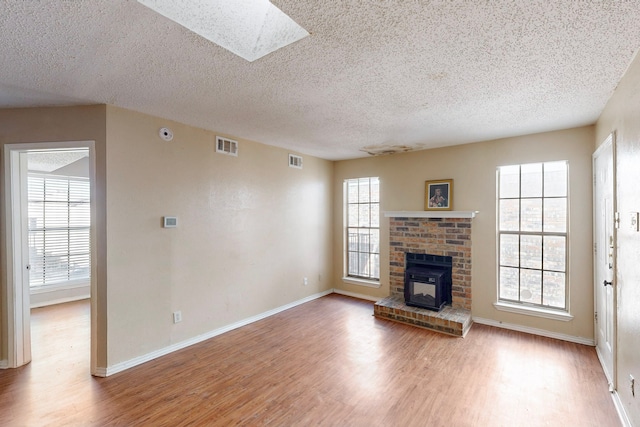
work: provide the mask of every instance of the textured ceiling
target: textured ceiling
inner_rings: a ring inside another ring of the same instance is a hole
[[[429,148],[594,124],[640,44],[640,1],[470,1],[401,1],[273,0],[275,4],[312,35],[251,63],[206,40],[133,0],[67,0],[49,1],[3,0],[0,4],[0,107],[102,103],[111,104],[328,159],[342,159],[366,156],[362,147],[394,146]]]
[[[40,151],[28,152],[28,169],[31,171],[48,172],[52,172],[75,162],[89,156],[88,149],[77,149],[73,150],[51,150],[39,152]]]

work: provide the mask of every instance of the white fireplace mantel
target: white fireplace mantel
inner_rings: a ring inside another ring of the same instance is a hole
[[[480,211],[385,211],[383,216],[393,218],[397,217],[412,218],[474,218]]]

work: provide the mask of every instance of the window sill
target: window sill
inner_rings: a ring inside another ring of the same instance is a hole
[[[375,288],[380,288],[380,282],[378,281],[371,280],[361,279],[350,277],[343,277],[342,279],[344,283],[357,285]]]
[[[503,302],[498,302],[493,304],[497,310],[526,315],[540,317],[554,320],[567,321],[571,321],[574,317],[567,312],[528,306],[523,306],[516,304],[511,304]]]

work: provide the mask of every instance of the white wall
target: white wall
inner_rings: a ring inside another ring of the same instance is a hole
[[[90,299],[90,284],[84,283],[85,284],[69,286],[69,285],[57,287],[50,289],[31,290],[30,301],[31,308],[42,307],[57,304],[86,299]]]
[[[620,214],[621,226],[617,232],[617,269],[615,281],[618,301],[617,318],[618,335],[617,340],[617,390],[625,410],[633,425],[640,426],[640,358],[640,233],[632,231],[629,226],[629,213],[640,211],[640,57],[636,57],[624,76],[597,123],[596,145],[600,145],[610,133],[615,131],[616,137],[617,210]],[[636,392],[634,397],[631,392],[629,374],[636,378]]]

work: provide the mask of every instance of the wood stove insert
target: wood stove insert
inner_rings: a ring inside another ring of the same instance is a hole
[[[423,308],[436,311],[440,311],[445,305],[451,305],[452,299],[452,257],[427,254],[405,253],[405,274],[404,293],[406,305]]]

